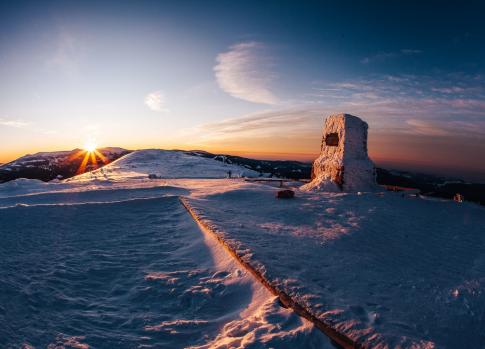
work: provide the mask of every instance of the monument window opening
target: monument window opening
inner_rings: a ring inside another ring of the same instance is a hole
[[[330,133],[325,136],[325,144],[328,146],[338,146],[339,140],[339,138],[338,133]]]

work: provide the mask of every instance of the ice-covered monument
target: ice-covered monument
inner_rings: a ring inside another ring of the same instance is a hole
[[[327,117],[324,123],[323,135],[320,155],[314,162],[312,168],[312,181],[300,188],[304,190],[337,191],[373,191],[378,188],[375,178],[375,168],[373,162],[368,158],[367,141],[368,124],[359,118],[348,114],[338,114]]]

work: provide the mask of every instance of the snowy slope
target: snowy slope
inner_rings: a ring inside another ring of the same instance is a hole
[[[44,182],[40,180],[34,179],[30,179],[20,178],[15,180],[14,180],[3,183],[0,183],[0,198],[6,197],[10,197],[18,195],[24,195],[34,193],[38,193],[43,192],[60,190],[69,187],[56,182]]]
[[[56,165],[65,162],[78,152],[82,152],[82,150],[78,149],[67,151],[41,152],[26,155],[6,164],[2,165],[1,169],[13,171],[17,168],[31,166],[35,166],[36,164],[40,164],[47,167]],[[112,158],[115,156],[128,152],[127,150],[122,148],[116,147],[106,147],[98,149],[98,151],[108,158]]]
[[[58,176],[61,178],[68,178],[78,173],[81,164],[86,156],[90,156],[86,152],[80,149],[76,149],[69,151],[45,152],[40,152],[26,155],[4,165],[0,166],[0,183],[21,178],[36,179],[46,181],[54,179]],[[130,153],[126,149],[115,147],[105,147],[97,150],[104,157],[95,156],[96,164],[93,164],[91,159],[87,164],[86,169],[98,167],[114,160],[125,154]]]
[[[259,173],[237,165],[224,163],[213,159],[195,155],[195,153],[173,150],[148,149],[135,151],[100,169],[71,178],[67,182],[79,182],[96,180],[101,181],[106,181],[147,180],[150,174],[154,175],[158,178],[223,178],[228,176],[228,171],[232,171],[232,177],[254,177],[259,175]]]
[[[272,295],[226,253],[213,237],[201,230],[185,210],[176,196],[187,191],[166,186],[162,188],[107,190],[37,194],[10,198],[24,204],[18,207],[0,199],[0,207],[5,203],[8,208],[0,209],[0,259],[0,348],[155,348],[303,348],[332,349],[328,339],[309,322],[281,306],[277,298]]]
[[[274,198],[276,188],[235,179],[222,179],[230,169],[235,176],[258,174],[241,167],[180,151],[141,150],[121,158],[100,170],[57,183],[19,180],[0,185],[0,207],[6,212],[16,205],[39,206],[97,202],[97,209],[92,211],[76,208],[71,211],[87,219],[109,202],[142,199],[147,203],[155,198],[178,195],[188,196],[193,206],[239,254],[279,288],[309,309],[319,319],[330,324],[353,339],[374,347],[429,348],[483,348],[483,329],[485,325],[485,216],[483,207],[446,201],[404,197],[394,193],[349,194],[298,192],[295,200],[281,201]],[[253,312],[239,314],[241,318],[228,317],[218,334],[205,344],[199,343],[202,347],[222,347],[226,344],[254,347],[266,340],[276,348],[283,347],[288,334],[289,348],[318,347],[323,343],[307,344],[307,325],[303,323],[295,333],[291,328],[285,333],[276,331],[299,318],[279,313],[276,299],[267,299]],[[152,331],[186,331],[197,332],[198,323],[188,322],[178,314],[171,314],[171,318],[149,326]],[[100,215],[99,222],[123,230],[130,210],[113,219]],[[140,219],[134,232],[151,230],[150,222]],[[205,279],[190,292],[204,292],[211,279]],[[147,217],[156,220],[163,205],[155,199],[156,209]],[[187,219],[172,207],[172,212],[182,221],[173,223],[176,227]],[[164,180],[148,180],[148,174],[155,174]],[[60,223],[53,219],[49,222],[56,228]],[[48,193],[22,196],[22,193]],[[97,232],[96,221],[91,229]],[[33,230],[38,228],[27,220]],[[56,219],[64,215],[63,208]],[[138,207],[138,201],[130,209]],[[254,293],[244,297],[256,297]]]
[[[190,205],[239,255],[262,274],[275,286],[309,309],[320,320],[335,327],[351,338],[370,347],[389,348],[483,348],[485,321],[485,210],[478,205],[404,197],[397,194],[343,194],[298,192],[296,200],[275,200],[274,188],[243,184],[239,188],[217,193],[189,198]]]

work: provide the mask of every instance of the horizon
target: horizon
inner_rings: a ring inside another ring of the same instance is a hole
[[[410,2],[396,7],[383,1],[370,4],[308,2],[298,5],[291,2],[254,2],[236,3],[230,8],[217,2],[203,3],[184,1],[182,5],[153,2],[109,1],[103,2],[20,1],[0,3],[0,118],[0,164],[30,153],[79,148],[91,138],[100,146],[117,146],[128,149],[160,148],[169,149],[196,149],[263,159],[313,161],[319,154],[323,119],[329,115],[343,112],[359,116],[369,124],[369,154],[377,165],[485,182],[485,163],[477,160],[477,154],[485,154],[485,94],[484,73],[485,49],[481,43],[485,30],[479,23],[483,5],[473,1],[456,7],[451,4]]]
[[[371,158],[376,166],[389,170],[394,170],[419,174],[439,176],[450,179],[455,179],[478,183],[485,183],[484,174],[481,172],[477,172],[472,169],[468,170],[458,170],[448,167],[442,167],[424,162],[410,162],[403,159],[399,160],[382,158]],[[228,151],[224,152],[222,151],[190,148],[184,149],[174,148],[168,149],[156,148],[156,147],[140,149],[127,149],[115,146],[95,147],[99,150],[106,148],[121,148],[131,152],[140,150],[153,149],[157,149],[173,151],[207,151],[216,155],[226,155],[239,156],[256,160],[297,161],[310,164],[318,157],[319,153],[310,154],[294,153],[268,153],[260,152]],[[14,161],[23,156],[35,155],[44,151],[25,154],[8,162],[0,162],[0,165],[5,165]],[[46,152],[60,152],[65,151],[69,152],[83,150],[82,146],[71,150],[61,149]]]
[[[0,0],[0,348],[200,348],[334,349],[339,348],[484,349],[485,307],[485,54],[484,1],[235,0]]]

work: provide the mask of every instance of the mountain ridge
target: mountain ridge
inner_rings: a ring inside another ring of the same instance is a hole
[[[71,150],[47,152],[39,152],[32,154],[27,154],[10,162],[0,165],[0,183],[6,182],[20,178],[35,179],[46,181],[69,178],[77,174],[87,172],[110,163],[118,158],[131,152],[131,150],[117,147],[105,147],[99,149],[95,152],[90,153],[84,150],[78,148]]]
[[[485,205],[485,183],[471,183],[459,179],[399,170],[387,169],[376,167],[376,175],[378,184],[388,186],[392,190],[402,190],[402,188],[410,188],[417,189],[421,194],[433,197],[451,199],[458,193],[462,194],[466,200]],[[80,158],[72,164],[61,161],[48,161],[48,159],[56,159],[83,151],[79,149],[74,149],[70,151],[46,152],[40,152],[33,154],[28,154],[13,161],[0,166],[0,183],[20,178],[37,179],[45,181],[60,179],[59,175],[66,179],[77,175],[81,160]],[[310,179],[312,164],[293,160],[260,160],[225,154],[216,154],[201,150],[180,150],[176,149],[171,151],[216,160],[224,163],[238,165],[253,171],[259,172],[260,176],[286,178],[301,180]],[[97,150],[108,158],[107,164],[133,151],[117,147],[105,147]],[[98,164],[95,168],[88,165],[83,173],[91,171],[106,164]]]

